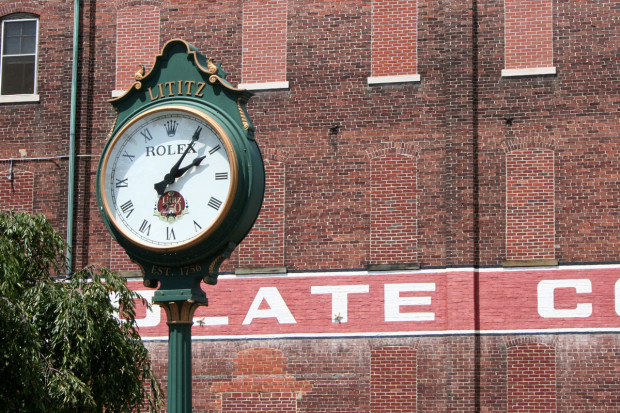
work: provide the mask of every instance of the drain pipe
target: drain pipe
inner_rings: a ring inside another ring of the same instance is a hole
[[[80,13],[80,9],[79,0],[74,0],[73,43],[73,52],[71,82],[71,95],[69,143],[68,188],[67,211],[67,250],[66,254],[67,260],[67,275],[70,275],[73,265],[73,232],[75,185],[75,145],[77,105],[77,84],[78,62],[78,49]]]

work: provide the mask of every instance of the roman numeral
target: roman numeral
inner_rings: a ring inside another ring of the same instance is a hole
[[[208,207],[209,206],[216,210],[219,210],[223,202],[213,197],[211,197],[208,203]]]
[[[127,151],[123,151],[125,152],[121,155],[124,157],[130,158],[129,159],[132,163],[135,157],[134,155],[130,155]]]
[[[193,222],[196,233],[197,232],[203,228],[194,220]]]
[[[167,240],[176,240],[175,234],[173,228],[167,227],[166,228],[167,236]]]
[[[212,155],[220,149],[221,149],[221,147],[219,144],[213,148],[209,151],[209,154]]]
[[[141,135],[145,138],[145,143],[147,143],[153,139],[153,138],[150,131],[149,132],[148,128],[145,128],[144,131],[140,131]]]
[[[116,185],[115,183],[116,188],[127,187],[128,187],[128,178],[124,178],[126,179],[116,179]]]
[[[134,210],[132,201],[130,200],[128,201],[122,205],[121,204],[121,209],[124,214],[126,214],[126,218],[128,218]]]
[[[227,180],[228,178],[228,172],[222,172],[220,173],[215,173],[215,179],[218,180]]]
[[[145,219],[142,223],[139,229],[140,232],[145,233],[146,233],[147,236],[150,235],[151,224]]]

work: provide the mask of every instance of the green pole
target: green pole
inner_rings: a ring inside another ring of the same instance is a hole
[[[191,324],[184,324],[176,323],[174,324],[169,324],[169,343],[168,366],[168,413],[190,413],[192,409],[192,377],[191,354]]]
[[[67,211],[67,270],[67,275],[71,273],[73,262],[73,226],[74,212],[75,160],[75,150],[77,107],[77,78],[78,68],[79,46],[80,0],[74,0],[73,40],[72,66],[71,77],[70,119],[69,146],[68,188]]]
[[[168,358],[168,413],[191,413],[192,407],[191,327],[193,323],[193,315],[198,307],[207,305],[206,295],[198,287],[194,289],[178,290],[159,290],[155,292],[153,302],[161,306],[166,312],[169,329]]]

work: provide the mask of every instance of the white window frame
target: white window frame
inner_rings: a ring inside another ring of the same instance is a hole
[[[39,17],[25,17],[23,18],[9,18],[1,21],[0,52],[0,90],[1,92],[2,80],[2,65],[4,57],[4,47],[5,25],[6,23],[15,22],[34,21],[36,25],[35,34],[34,68],[34,93],[30,94],[22,94],[4,95],[0,94],[0,103],[27,102],[38,102],[40,99],[38,93],[38,59],[39,37]],[[27,54],[27,56],[32,56],[32,54]]]

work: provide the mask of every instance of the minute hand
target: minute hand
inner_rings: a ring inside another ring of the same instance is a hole
[[[180,165],[187,154],[192,148],[194,144],[199,138],[202,127],[198,126],[192,137],[192,142],[188,146],[180,158],[171,169],[169,173],[165,175],[164,179],[160,182],[154,184],[154,189],[157,191],[158,195],[162,195],[165,191],[166,187],[174,182],[179,175],[178,173]]]

